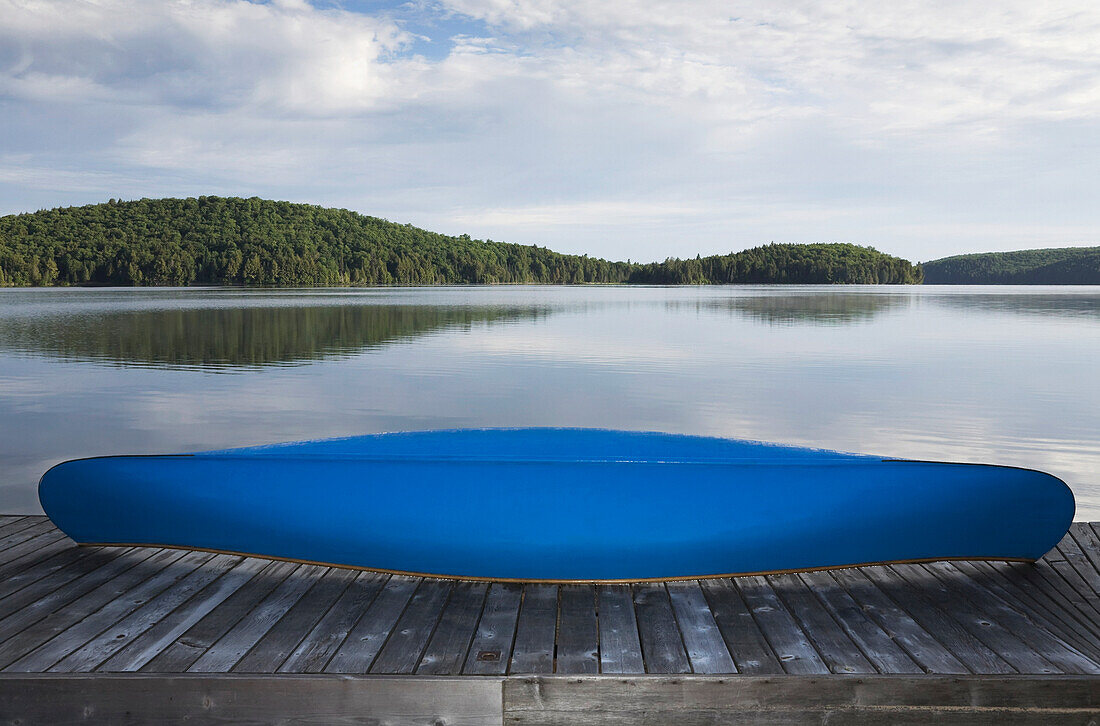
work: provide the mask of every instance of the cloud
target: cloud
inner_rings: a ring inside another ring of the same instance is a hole
[[[769,241],[861,241],[921,260],[952,252],[1090,241],[1100,229],[1095,169],[1100,160],[1100,7],[1069,1],[984,3],[913,0],[890,4],[788,0],[739,6],[717,1],[446,0],[366,5],[364,12],[296,1],[0,0],[0,112],[8,132],[0,141],[0,194],[10,210],[147,195],[212,193],[252,194],[340,206],[439,229],[636,260],[722,251]]]

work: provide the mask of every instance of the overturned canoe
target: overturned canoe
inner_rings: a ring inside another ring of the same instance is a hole
[[[44,511],[77,543],[167,546],[220,551],[379,570],[464,578],[570,581],[651,580],[814,569],[875,563],[953,559],[1036,560],[1056,544],[1069,528],[1076,505],[1063,481],[1038,471],[998,466],[910,461],[742,441],[652,433],[575,429],[483,429],[396,433],[179,455],[117,456],[75,460],[56,465],[43,476],[38,491]]]

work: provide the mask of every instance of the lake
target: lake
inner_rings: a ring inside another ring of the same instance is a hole
[[[48,467],[64,459],[101,454],[172,452],[407,429],[501,426],[578,426],[649,430],[754,439],[908,458],[998,463],[1041,469],[1063,478],[1077,494],[1077,519],[1100,521],[1100,287],[795,286],[633,287],[489,287],[281,290],[220,289],[0,289],[0,512],[37,514],[36,480]]]

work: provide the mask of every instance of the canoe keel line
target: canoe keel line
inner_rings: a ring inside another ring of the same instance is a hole
[[[1038,559],[1064,536],[1074,515],[1074,496],[1061,480],[1041,472],[1011,467],[900,460],[754,442],[653,433],[581,429],[478,429],[385,434],[180,455],[99,457],[59,463],[43,476],[38,491],[43,508],[58,527],[80,544],[171,547],[212,551],[411,575],[497,581],[634,582],[790,572],[877,564],[967,559],[1029,561]]]

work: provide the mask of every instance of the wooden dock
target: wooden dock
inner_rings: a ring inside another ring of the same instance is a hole
[[[855,723],[1100,723],[1100,524],[1075,523],[1064,541],[1037,565],[971,562],[865,567],[810,573],[651,584],[596,586],[465,582],[394,576],[222,554],[150,548],[77,547],[42,516],[0,516],[0,723],[189,723],[582,724]]]

